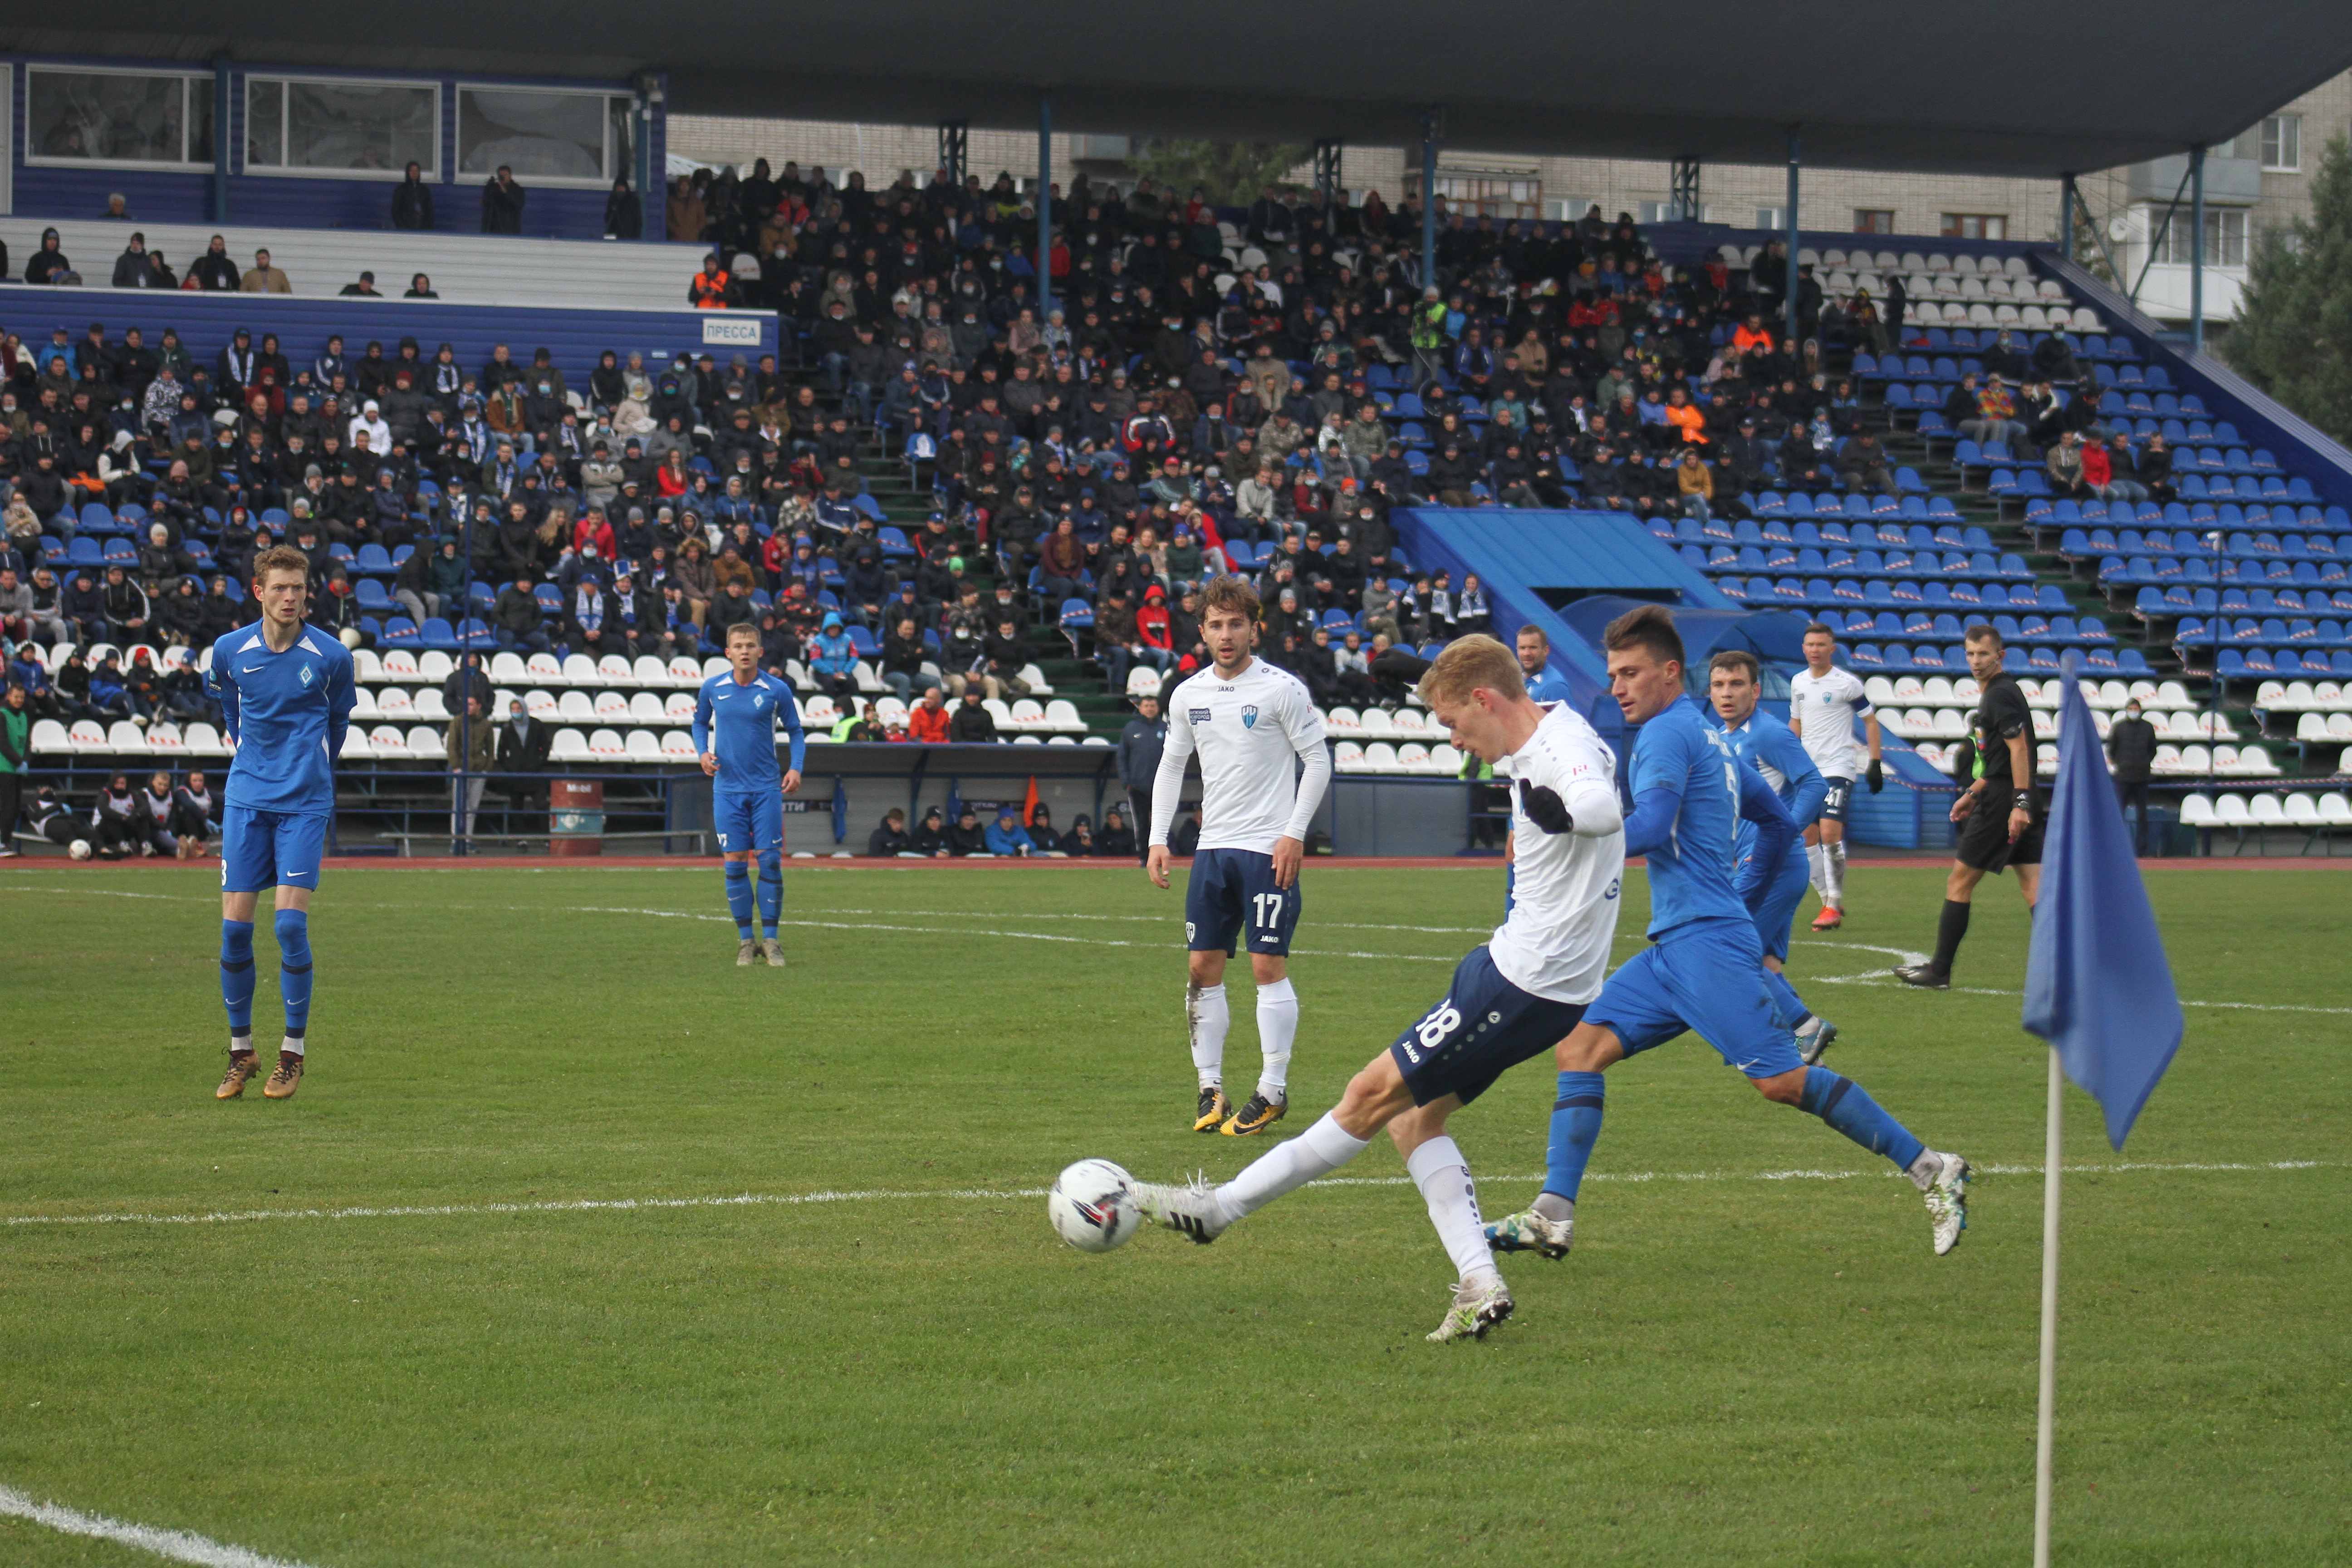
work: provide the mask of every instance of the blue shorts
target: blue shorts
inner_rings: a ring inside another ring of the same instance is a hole
[[[1389,1050],[1417,1105],[1424,1105],[1450,1094],[1467,1105],[1511,1067],[1550,1051],[1584,1016],[1586,1005],[1547,1000],[1522,990],[1501,976],[1484,943],[1466,955],[1456,967],[1448,994],[1399,1037]]]
[[[1778,876],[1768,891],[1763,907],[1755,914],[1754,922],[1764,955],[1783,963],[1787,961],[1795,915],[1810,885],[1810,867],[1801,844],[1792,846]]]
[[[1847,820],[1850,801],[1854,783],[1852,778],[1824,777],[1827,789],[1823,805],[1818,820],[1843,823]]]
[[[1301,910],[1303,874],[1287,889],[1276,887],[1271,855],[1244,850],[1220,848],[1202,850],[1193,858],[1187,883],[1185,914],[1188,950],[1234,952],[1237,931],[1247,929],[1246,948],[1252,952],[1286,957]]]
[[[772,787],[755,791],[740,792],[722,790],[713,791],[714,821],[721,852],[781,850],[784,843],[780,788]]]
[[[1589,1011],[1589,1020],[1615,1031],[1628,1057],[1671,1040],[1687,1030],[1700,1034],[1730,1065],[1752,1079],[1772,1078],[1802,1067],[1792,1036],[1774,1025],[1772,1005],[1764,987],[1757,934],[1751,922],[1719,918],[1687,926],[1633,957],[1612,974]]]
[[[280,885],[313,889],[318,889],[331,815],[284,813],[226,805],[223,809],[221,849],[223,891],[257,892]]]

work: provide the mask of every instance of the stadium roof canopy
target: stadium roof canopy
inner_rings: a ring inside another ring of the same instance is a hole
[[[1424,107],[1443,104],[1447,144],[1499,152],[1778,163],[1795,122],[1807,165],[2040,176],[2105,168],[2227,140],[2277,106],[2352,65],[2352,6],[2340,0],[2287,0],[2218,9],[2208,0],[1691,0],[1668,7],[1510,0],[1352,0],[1339,6],[1280,0],[1035,0],[999,6],[958,0],[862,0],[828,5],[729,0],[682,8],[630,0],[573,0],[562,6],[414,0],[355,21],[349,7],[301,0],[109,0],[0,24],[0,46],[15,51],[248,60],[331,67],[611,78],[665,70],[677,112],[1034,128],[1040,90],[1051,93],[1055,130],[1412,145]]]

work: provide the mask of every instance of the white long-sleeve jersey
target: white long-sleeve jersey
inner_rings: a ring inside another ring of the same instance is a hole
[[[1201,848],[1232,848],[1270,854],[1281,837],[1304,840],[1331,773],[1323,721],[1303,682],[1286,671],[1255,658],[1236,677],[1227,681],[1212,667],[1181,681],[1170,697],[1169,730],[1153,790],[1150,845],[1166,845],[1180,799],[1187,760],[1197,752],[1203,778]]]
[[[1513,908],[1487,942],[1496,968],[1509,983],[1530,994],[1561,1003],[1588,1003],[1599,994],[1611,956],[1624,858],[1622,816],[1615,784],[1615,757],[1591,725],[1565,704],[1551,705],[1532,736],[1511,758],[1514,872]],[[1558,793],[1571,817],[1571,831],[1551,835],[1528,818],[1517,796],[1519,782]]]

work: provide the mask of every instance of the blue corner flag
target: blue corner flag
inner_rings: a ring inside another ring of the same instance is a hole
[[[2066,1076],[2101,1103],[2112,1147],[2120,1150],[2137,1117],[2178,1050],[2186,1028],[2183,1014],[2120,805],[2115,795],[2091,713],[2079,689],[2076,659],[2064,660],[2057,772],[2045,834],[2040,896],[2033,920],[2021,1024],[2056,1049]]]

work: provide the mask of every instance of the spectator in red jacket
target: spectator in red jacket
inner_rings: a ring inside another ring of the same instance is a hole
[[[949,740],[950,713],[945,704],[944,693],[938,685],[927,687],[920,700],[909,710],[907,727],[909,740],[922,743],[946,743]]]

